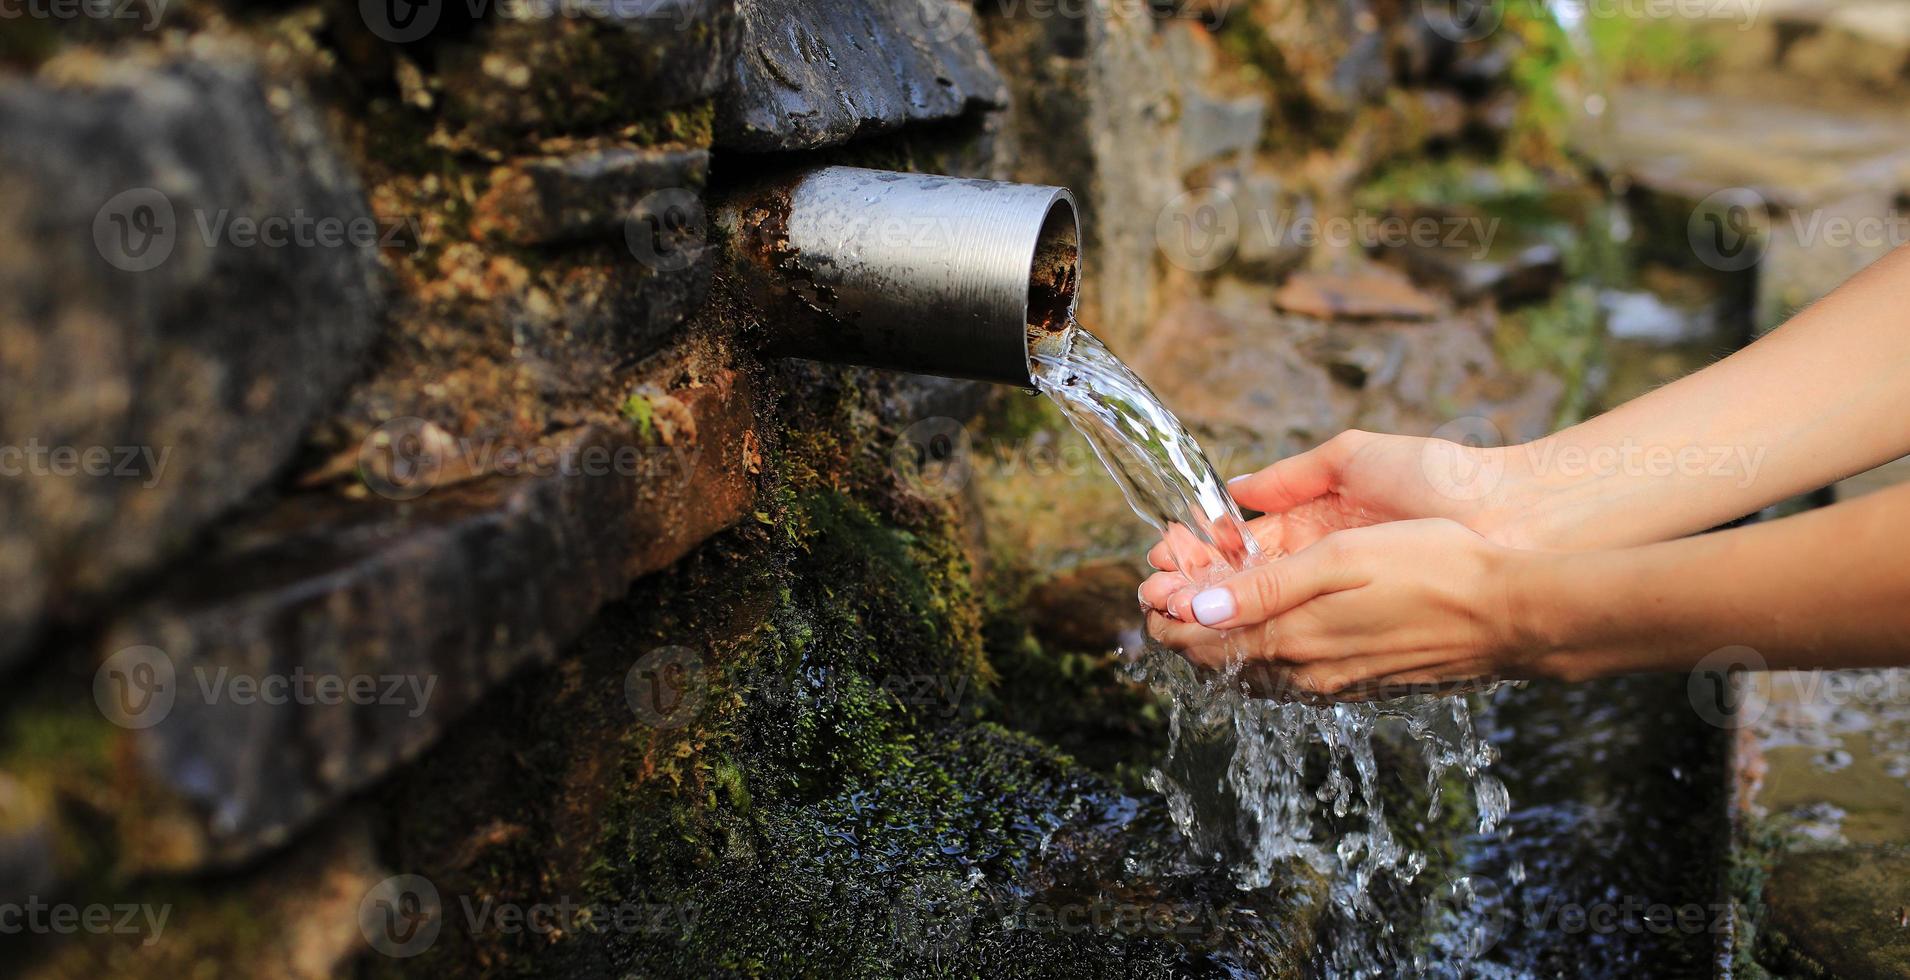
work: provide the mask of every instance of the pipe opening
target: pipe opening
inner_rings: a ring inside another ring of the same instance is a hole
[[[1045,217],[1038,235],[1029,274],[1027,324],[1031,336],[1057,334],[1065,329],[1075,303],[1079,280],[1079,235],[1077,217],[1071,202],[1063,198],[1054,201]]]

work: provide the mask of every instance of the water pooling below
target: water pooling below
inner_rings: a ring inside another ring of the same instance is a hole
[[[1507,792],[1490,770],[1496,752],[1475,727],[1468,696],[1420,696],[1375,703],[1315,704],[1251,697],[1236,637],[1229,637],[1230,663],[1223,671],[1200,671],[1150,640],[1131,670],[1163,694],[1169,706],[1169,745],[1148,781],[1166,800],[1174,823],[1201,856],[1227,868],[1237,888],[1268,886],[1281,862],[1300,860],[1328,879],[1331,905],[1320,969],[1332,976],[1390,976],[1411,965],[1408,936],[1375,898],[1376,885],[1409,884],[1427,867],[1427,855],[1403,842],[1394,822],[1429,823],[1440,820],[1448,774],[1456,774],[1469,789],[1478,834],[1491,834],[1508,811]],[[1283,555],[1262,550],[1199,444],[1141,380],[1094,336],[1071,320],[1062,330],[1033,337],[1034,381],[1087,440],[1138,515],[1168,538],[1178,564],[1197,586]],[[1383,764],[1375,739],[1383,727],[1396,728],[1418,747],[1424,765],[1425,813],[1389,814],[1386,782],[1410,777]],[[1468,882],[1456,880],[1457,903],[1467,905]]]

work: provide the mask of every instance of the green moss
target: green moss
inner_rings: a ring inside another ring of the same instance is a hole
[[[620,406],[620,414],[634,427],[639,438],[646,443],[653,443],[657,441],[657,435],[653,417],[654,413],[653,405],[647,396],[640,392],[632,392]]]

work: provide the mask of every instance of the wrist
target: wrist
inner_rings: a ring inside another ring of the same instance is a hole
[[[1470,526],[1487,539],[1505,547],[1519,549],[1541,549],[1556,546],[1558,537],[1549,510],[1551,494],[1542,484],[1530,461],[1538,455],[1530,450],[1531,444],[1479,449],[1479,465],[1495,475],[1492,490],[1481,499]]]
[[[1584,616],[1576,606],[1583,592],[1572,589],[1564,566],[1567,556],[1558,552],[1535,551],[1512,551],[1506,563],[1506,606],[1511,632],[1508,676],[1524,679],[1543,679],[1577,682],[1599,676],[1596,659],[1584,641]]]

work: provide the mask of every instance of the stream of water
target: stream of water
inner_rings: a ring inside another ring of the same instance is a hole
[[[1426,867],[1427,857],[1403,841],[1395,822],[1439,819],[1447,775],[1457,772],[1469,787],[1480,833],[1492,830],[1509,809],[1505,787],[1488,770],[1496,755],[1474,726],[1468,697],[1419,695],[1384,702],[1319,704],[1251,696],[1246,682],[1251,673],[1237,632],[1228,636],[1228,667],[1199,672],[1184,659],[1151,641],[1133,662],[1132,671],[1167,695],[1171,741],[1149,784],[1164,796],[1176,825],[1204,857],[1228,868],[1238,888],[1268,886],[1282,861],[1303,860],[1330,881],[1329,929],[1337,937],[1322,954],[1321,970],[1329,976],[1392,976],[1407,972],[1405,939],[1373,900],[1375,886],[1384,875],[1407,884]],[[1200,445],[1139,377],[1072,318],[1063,329],[1030,338],[1035,382],[1085,437],[1139,516],[1167,537],[1182,573],[1201,586],[1282,555],[1262,549]],[[1375,737],[1382,726],[1397,727],[1417,746],[1426,766],[1423,797],[1385,764],[1386,753]],[[1388,814],[1387,799],[1424,799],[1424,813]]]

